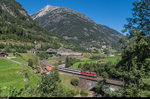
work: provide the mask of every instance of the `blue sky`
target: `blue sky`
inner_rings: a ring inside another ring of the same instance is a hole
[[[77,11],[87,16],[94,21],[99,24],[105,25],[118,31],[121,32],[122,29],[123,31],[123,25],[127,23],[126,18],[131,17],[132,15],[132,10],[133,6],[132,3],[136,0],[15,0],[17,1],[23,6],[28,13],[28,14],[32,14],[37,12],[41,9],[47,5],[51,5],[55,6],[64,7]]]

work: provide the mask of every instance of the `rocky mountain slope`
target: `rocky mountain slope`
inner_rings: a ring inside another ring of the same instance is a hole
[[[84,46],[88,45],[89,46],[93,46],[97,45],[97,47],[104,45],[109,45],[113,47],[117,47],[117,43],[121,35],[121,34],[117,32],[117,31],[106,26],[102,25],[96,23],[86,16],[78,12],[62,7],[57,7],[49,5],[46,6],[46,7],[42,9],[38,12],[32,15],[31,14],[32,19],[36,21],[43,27],[54,34],[71,42],[74,44],[79,44]],[[94,43],[91,42],[96,42],[96,44]]]

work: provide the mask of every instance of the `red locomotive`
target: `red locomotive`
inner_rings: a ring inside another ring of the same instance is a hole
[[[90,76],[95,77],[97,76],[95,72],[89,72],[81,71],[82,75]]]
[[[59,66],[58,70],[65,72],[76,74],[81,75],[93,77],[97,77],[96,73],[94,72],[82,71],[68,68],[60,68]]]

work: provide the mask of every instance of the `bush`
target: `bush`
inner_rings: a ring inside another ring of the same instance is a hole
[[[107,78],[109,78],[109,76],[107,72],[103,72],[102,75],[102,77]]]
[[[87,96],[88,95],[88,91],[82,89],[80,93],[81,96]]]
[[[68,68],[74,64],[75,63],[81,61],[79,59],[73,58],[69,58],[68,55],[65,61],[66,67],[67,68]]]
[[[26,72],[25,74],[25,78],[29,79],[29,76]]]
[[[33,61],[34,60],[30,59],[28,61],[28,66],[33,67]]]
[[[74,86],[78,86],[79,82],[79,79],[78,78],[75,78],[71,79],[71,84]]]
[[[41,53],[36,53],[37,56],[40,57],[40,60],[47,59],[52,56],[50,55],[49,55],[45,52],[39,52]]]

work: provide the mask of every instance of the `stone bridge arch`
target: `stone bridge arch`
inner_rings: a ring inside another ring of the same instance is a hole
[[[79,77],[80,81],[78,85],[79,89],[80,88],[89,90],[92,89],[95,85],[96,87],[97,81],[89,79]]]

